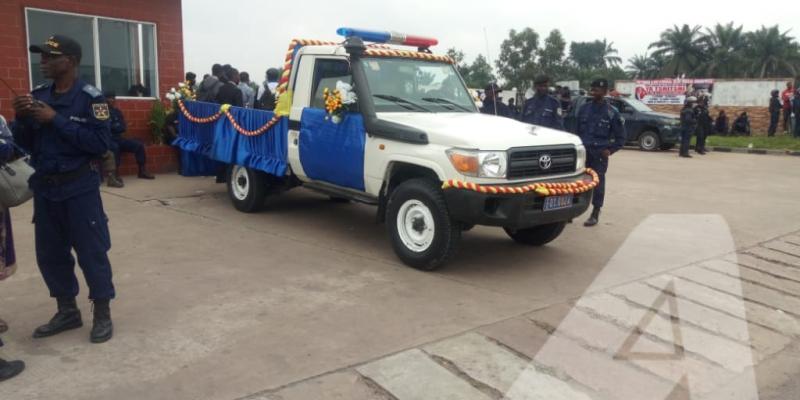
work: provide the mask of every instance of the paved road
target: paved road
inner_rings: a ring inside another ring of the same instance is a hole
[[[301,190],[270,200],[266,212],[248,216],[231,209],[223,189],[208,179],[161,176],[153,183],[128,178],[128,188],[104,192],[113,238],[112,258],[119,297],[112,307],[118,335],[105,345],[88,345],[88,327],[42,341],[28,338],[34,327],[49,318],[54,308],[34,264],[29,205],[13,211],[20,261],[18,276],[2,284],[2,315],[12,326],[3,355],[25,359],[30,366],[23,376],[0,385],[0,399],[140,399],[477,398],[681,398],[748,397],[786,399],[800,368],[800,207],[800,164],[791,157],[719,154],[679,161],[674,153],[649,154],[625,150],[612,160],[607,203],[600,226],[589,230],[575,223],[551,246],[535,249],[517,247],[498,229],[477,228],[465,235],[462,250],[444,270],[425,274],[399,264],[371,207],[328,202],[324,197]],[[88,321],[90,305],[84,298],[80,304]],[[719,392],[719,387],[729,387],[738,397]]]

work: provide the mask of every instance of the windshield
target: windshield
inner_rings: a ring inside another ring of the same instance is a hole
[[[377,112],[468,112],[473,113],[477,111],[473,100],[456,71],[453,65],[439,62],[432,62],[410,59],[380,58],[366,58],[361,61],[366,75],[368,84]]]
[[[636,110],[640,112],[653,112],[653,110],[648,106],[642,102],[638,100],[634,99],[626,99],[627,104]]]

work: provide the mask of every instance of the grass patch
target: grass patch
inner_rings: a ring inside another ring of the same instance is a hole
[[[783,150],[800,151],[800,139],[794,138],[790,136],[783,135],[774,137],[760,136],[749,137],[745,136],[709,136],[706,142],[706,146],[711,147],[717,146],[721,147],[742,148],[748,148],[751,143],[753,149],[762,149]],[[696,137],[692,137],[692,144],[696,142]]]

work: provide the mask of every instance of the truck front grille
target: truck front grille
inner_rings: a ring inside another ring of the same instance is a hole
[[[577,156],[577,152],[573,146],[543,146],[541,147],[534,147],[512,148],[509,152],[508,179],[521,179],[535,177],[540,177],[550,175],[557,175],[574,172],[576,166]],[[546,166],[542,158],[544,156],[549,156],[550,160],[550,167],[546,169],[542,166]]]

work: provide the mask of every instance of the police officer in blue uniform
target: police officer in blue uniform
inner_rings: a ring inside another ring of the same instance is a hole
[[[522,121],[527,123],[559,130],[564,130],[562,115],[561,102],[548,93],[550,80],[548,76],[540,75],[535,78],[534,83],[535,92],[534,96],[527,100],[524,105],[522,117]]]
[[[34,194],[34,210],[35,238],[37,261],[51,296],[57,300],[58,311],[48,323],[37,328],[33,334],[34,338],[50,337],[64,331],[81,327],[83,323],[76,301],[79,288],[74,269],[75,261],[72,254],[73,249],[89,288],[89,297],[93,302],[94,318],[90,338],[93,343],[105,342],[112,337],[113,329],[110,313],[110,300],[115,297],[111,266],[107,254],[110,247],[110,236],[99,190],[101,180],[96,162],[110,148],[109,108],[100,90],[80,80],[78,73],[82,52],[79,44],[71,38],[55,34],[43,44],[30,46],[30,51],[41,55],[41,69],[44,76],[53,82],[34,88],[31,94],[15,98],[13,104],[16,115],[13,130],[16,142],[31,153],[33,165],[36,171],[29,182]]]
[[[578,121],[577,133],[580,137],[586,149],[586,166],[597,172],[600,179],[599,185],[595,188],[592,201],[593,209],[590,217],[583,225],[588,226],[595,226],[599,221],[600,210],[603,206],[606,179],[605,175],[607,171],[610,156],[623,147],[626,137],[623,122],[619,112],[606,99],[609,85],[607,79],[597,79],[592,82],[590,92],[591,100],[586,102],[579,110],[577,115]]]
[[[686,99],[684,107],[681,111],[680,115],[681,133],[681,141],[679,153],[679,156],[685,158],[689,158],[693,157],[689,153],[690,142],[692,134],[697,129],[697,116],[695,110],[697,103],[697,97],[691,96]]]
[[[484,90],[485,97],[483,101],[483,105],[480,110],[481,113],[500,116],[509,118],[513,118],[511,110],[507,105],[503,103],[499,96],[500,88],[496,83],[491,83]]]

